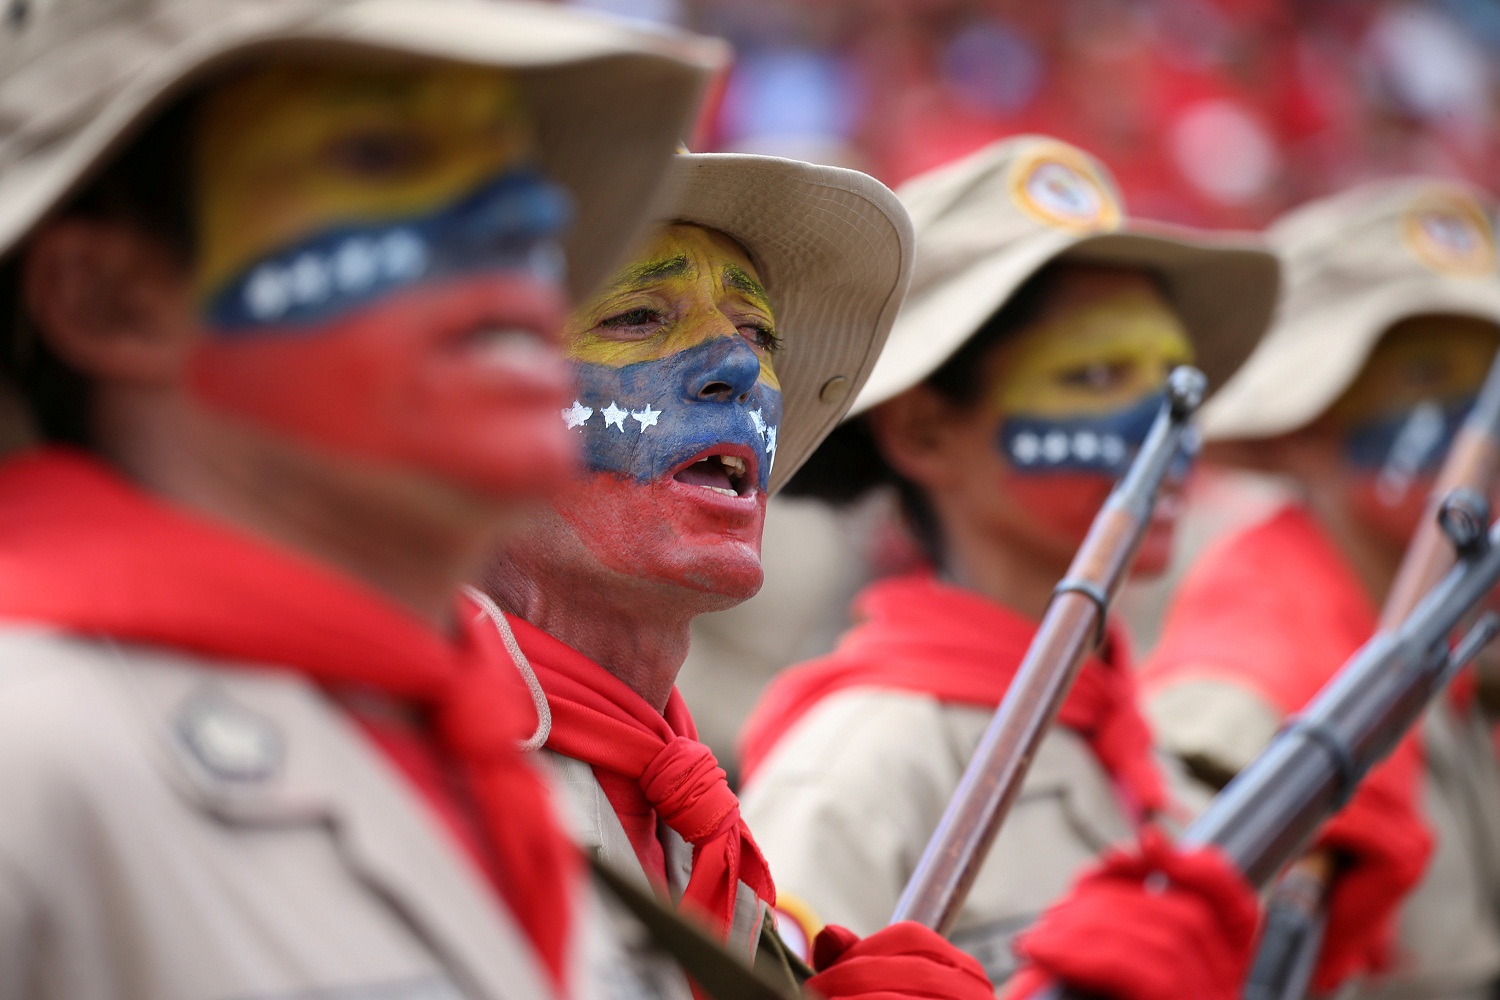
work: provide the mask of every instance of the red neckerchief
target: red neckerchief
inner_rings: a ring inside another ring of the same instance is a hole
[[[1350,566],[1306,510],[1291,505],[1262,522],[1220,541],[1202,554],[1177,589],[1163,624],[1161,637],[1142,671],[1142,684],[1149,690],[1190,678],[1223,678],[1255,689],[1286,715],[1300,710],[1377,627],[1377,609]]]
[[[1005,695],[1037,630],[1037,623],[979,595],[940,582],[924,572],[881,580],[867,587],[855,601],[856,624],[831,654],[784,672],[770,685],[742,732],[740,751],[745,776],[750,777],[783,735],[822,699],[850,688],[878,688],[918,692],[945,702],[996,708]],[[1167,805],[1165,789],[1153,755],[1150,732],[1140,714],[1122,637],[1112,629],[1107,644],[1110,655],[1086,659],[1060,712],[1061,724],[1081,734],[1134,809],[1143,814],[1157,813]]]
[[[552,722],[547,748],[634,781],[663,821],[693,846],[693,866],[682,901],[709,918],[727,939],[732,927],[738,883],[744,882],[767,904],[774,902],[775,892],[767,865],[740,815],[739,804],[709,748],[697,740],[696,728],[679,694],[674,688],[663,716],[620,680],[577,651],[519,618],[507,615],[520,647],[532,665],[551,708]]]
[[[470,784],[499,874],[501,894],[561,987],[567,965],[570,905],[583,871],[578,854],[556,823],[545,785],[514,747],[534,722],[521,707],[527,700],[515,668],[488,625],[471,627],[472,608],[460,615],[466,632],[455,645],[379,594],[295,554],[162,503],[132,487],[103,465],[81,453],[49,449],[18,456],[0,467],[0,618],[58,626],[74,633],[168,647],[201,655],[206,667],[218,660],[283,666],[321,685],[367,686],[429,710],[434,721],[433,739],[459,765]]]

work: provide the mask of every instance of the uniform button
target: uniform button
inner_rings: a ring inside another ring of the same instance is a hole
[[[271,777],[279,767],[283,753],[282,738],[274,723],[217,693],[196,696],[184,706],[179,717],[179,734],[193,756],[211,773],[219,778],[236,781],[260,781]]]

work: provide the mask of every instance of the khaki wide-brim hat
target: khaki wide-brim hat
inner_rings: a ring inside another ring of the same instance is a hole
[[[784,402],[769,490],[778,491],[840,421],[876,366],[902,302],[914,263],[911,221],[896,195],[874,178],[853,170],[756,154],[684,154],[675,159],[681,190],[667,218],[717,230],[735,239],[750,255],[770,296],[783,349],[774,362]]]
[[[1278,293],[1278,261],[1258,237],[1250,234],[1219,234],[1126,220],[1116,184],[1102,163],[1076,147],[1047,137],[1023,136],[994,143],[968,156],[910,180],[897,190],[917,230],[917,258],[910,294],[878,365],[850,413],[864,412],[922,382],[969,340],[1032,275],[1055,259],[1150,269],[1162,276],[1171,301],[1194,343],[1197,365],[1207,374],[1211,390],[1224,383],[1246,358],[1268,325]]]
[[[649,32],[549,5],[491,0],[52,0],[12,6],[0,33],[0,257],[9,252],[44,216],[73,192],[158,110],[212,72],[253,57],[284,54],[381,53],[435,58],[514,71],[538,126],[543,169],[569,190],[578,209],[567,247],[571,289],[579,297],[607,276],[668,198],[666,164],[691,121],[710,74],[724,64],[728,52],[720,42],[695,36]]]
[[[1471,317],[1500,323],[1500,275],[1488,201],[1476,191],[1453,182],[1410,177],[1373,182],[1305,205],[1285,215],[1268,230],[1268,239],[1282,256],[1287,287],[1274,326],[1249,360],[1202,414],[1206,439],[1224,441],[1271,438],[1301,429],[1326,411],[1352,383],[1383,334],[1402,319],[1429,314]]]

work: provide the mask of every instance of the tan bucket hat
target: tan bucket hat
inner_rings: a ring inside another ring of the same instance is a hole
[[[1490,216],[1494,204],[1472,188],[1426,177],[1376,181],[1305,205],[1285,215],[1268,230],[1268,239],[1282,257],[1287,286],[1274,326],[1243,368],[1203,410],[1204,437],[1217,440],[1261,439],[1288,433],[1309,424],[1335,402],[1357,375],[1381,336],[1399,320],[1423,314],[1448,314],[1500,321],[1500,273]]]
[[[897,196],[873,177],[853,170],[761,155],[684,153],[675,159],[681,189],[669,218],[721,231],[738,241],[752,257],[772,299],[784,345],[775,367],[782,388],[783,411],[769,490],[779,490],[841,420],[875,368],[904,297],[914,263],[911,221]]]
[[[994,143],[966,157],[912,179],[897,192],[913,217],[918,247],[911,291],[881,359],[850,413],[866,411],[919,383],[951,357],[1028,278],[1054,259],[1148,267],[1160,273],[1195,345],[1198,365],[1216,388],[1245,360],[1270,320],[1278,289],[1278,262],[1259,238],[1249,234],[1218,234],[1127,220],[1115,182],[1102,163],[1074,146],[1043,136],[1022,136]]]
[[[580,210],[567,248],[571,287],[579,296],[605,278],[664,202],[667,161],[695,111],[710,74],[725,63],[728,52],[721,42],[689,35],[648,32],[548,5],[494,0],[46,0],[12,4],[0,31],[0,257],[14,247],[44,215],[75,190],[156,111],[208,73],[233,60],[270,53],[352,51],[407,54],[515,70],[537,118],[544,167],[572,193]]]

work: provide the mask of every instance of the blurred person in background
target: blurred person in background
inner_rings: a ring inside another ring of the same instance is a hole
[[[850,421],[826,442],[798,478],[798,490],[837,502],[892,487],[930,565],[876,582],[855,599],[854,626],[825,658],[793,668],[773,682],[744,731],[745,812],[778,876],[778,917],[810,938],[826,920],[865,932],[887,921],[1091,522],[1160,410],[1164,379],[1175,365],[1197,364],[1220,386],[1245,359],[1269,322],[1277,287],[1277,260],[1253,239],[1128,223],[1112,180],[1095,159],[1055,139],[1025,137],[1000,143],[902,185],[919,239],[912,295]],[[1152,868],[1184,872],[1173,904],[1143,896],[1099,905],[1097,880],[1041,938],[1023,937],[1020,953],[1067,980],[1100,954],[1113,955],[1119,977],[1202,985],[1180,995],[1233,995],[1256,905],[1247,886],[1216,857],[1173,854],[1160,833],[1204,800],[1175,769],[1162,767],[1137,704],[1128,639],[1115,621],[1102,648],[1084,666],[954,927],[953,938],[1002,983],[1016,968],[1015,940],[1109,849],[1141,842],[1138,855],[1112,853],[1104,880]],[[1137,575],[1160,573],[1168,560],[1191,454],[1179,456],[1134,565]],[[1335,927],[1332,937],[1357,937],[1358,925]],[[1079,928],[1116,928],[1097,942]],[[1178,950],[1161,941],[1208,941]],[[1102,918],[1077,916],[1102,905]]]
[[[573,387],[555,338],[570,301],[599,282],[651,215],[674,145],[723,49],[709,40],[642,34],[544,7],[463,0],[276,4],[199,0],[9,3],[0,35],[0,361],[45,446],[7,457],[0,477],[0,997],[135,1000],[334,996],[513,998],[582,997],[619,975],[594,939],[580,856],[555,820],[547,784],[514,747],[529,732],[524,685],[503,648],[458,593],[497,531],[574,472],[576,445],[556,420]]]
[[[534,672],[548,725],[539,742],[562,778],[583,846],[673,902],[739,955],[792,986],[799,965],[769,920],[774,884],[731,790],[675,686],[695,615],[744,601],[761,586],[760,542],[767,501],[842,416],[874,364],[904,293],[911,263],[910,223],[895,196],[872,178],[854,171],[765,156],[683,153],[676,162],[683,188],[664,225],[602,291],[572,315],[563,341],[577,373],[578,395],[560,419],[582,441],[588,472],[498,551],[483,580],[495,626]],[[930,931],[908,923],[858,940],[837,929],[823,938],[809,986],[828,998],[853,997],[879,983],[884,995],[976,1000],[992,991],[978,964]],[[691,987],[680,970],[662,967],[642,970],[664,997],[687,1000]]]
[[[1487,199],[1447,182],[1411,178],[1376,182],[1301,207],[1277,222],[1268,233],[1284,262],[1288,290],[1274,328],[1249,361],[1204,411],[1205,434],[1224,460],[1281,476],[1295,485],[1299,499],[1205,551],[1179,588],[1143,678],[1149,712],[1164,748],[1184,759],[1202,782],[1216,788],[1238,772],[1374,631],[1379,613],[1447,450],[1500,345],[1500,279]],[[1436,841],[1430,867],[1402,910],[1395,939],[1375,942],[1369,962],[1380,973],[1360,994],[1386,998],[1489,997],[1500,974],[1500,779],[1491,742],[1491,721],[1475,701],[1473,684],[1460,682],[1427,716],[1423,729],[1384,767],[1409,771],[1400,781],[1420,787],[1419,808]]]

